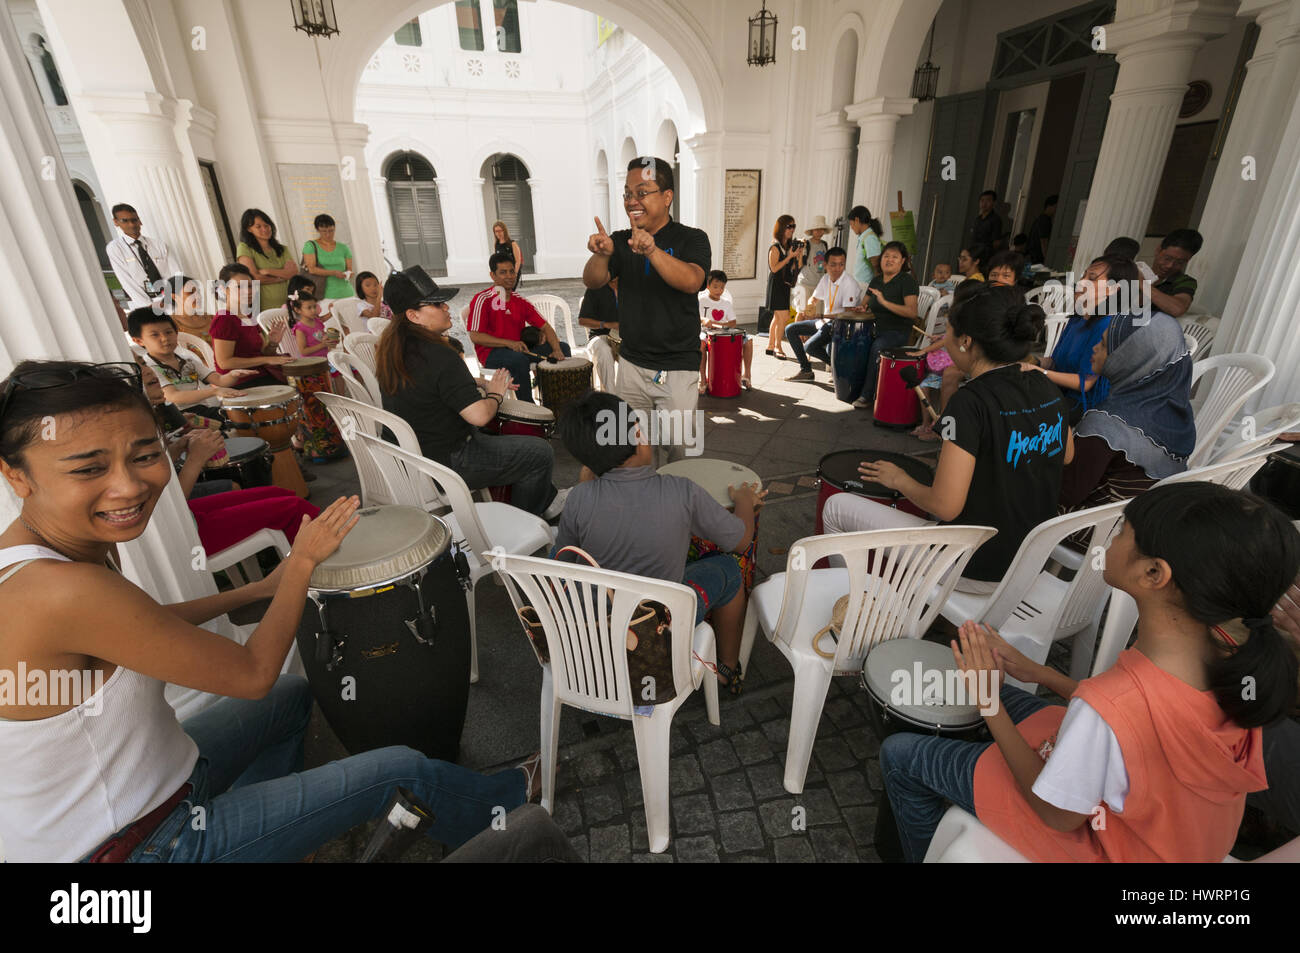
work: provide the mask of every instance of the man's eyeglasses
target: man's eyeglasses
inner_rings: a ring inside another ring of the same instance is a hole
[[[134,388],[137,393],[143,393],[142,368],[137,363],[116,362],[83,365],[57,369],[40,369],[16,375],[12,374],[5,380],[0,395],[0,422],[2,422],[13,397],[20,389],[32,391],[50,389],[69,385],[85,379],[117,380]]]
[[[653,190],[639,190],[635,193],[628,191],[623,191],[623,199],[626,203],[634,198],[642,202],[648,195],[655,194],[662,191],[660,188]]]
[[[120,217],[116,220],[121,224],[139,224],[141,220],[137,217]]]

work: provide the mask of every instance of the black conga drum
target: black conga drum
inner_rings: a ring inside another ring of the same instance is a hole
[[[1291,444],[1271,455],[1265,464],[1252,479],[1250,486],[1251,491],[1271,501],[1290,516],[1291,520],[1300,520],[1300,444]]]
[[[391,745],[405,745],[438,759],[456,762],[467,708],[470,660],[470,630],[467,604],[446,524],[416,507],[382,506],[359,510],[360,519],[335,554],[318,566],[311,578],[308,601],[296,639],[317,704],[341,743],[352,754]]]

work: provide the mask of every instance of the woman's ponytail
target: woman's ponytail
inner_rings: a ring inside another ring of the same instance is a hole
[[[1270,618],[1262,616],[1243,620],[1250,633],[1246,641],[1209,666],[1210,687],[1224,713],[1240,726],[1247,728],[1266,725],[1290,713],[1295,704],[1300,663]]]

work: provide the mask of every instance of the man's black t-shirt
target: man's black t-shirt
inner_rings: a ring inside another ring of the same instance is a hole
[[[986,372],[965,384],[953,395],[938,426],[940,434],[976,458],[975,468],[963,511],[949,523],[994,526],[998,533],[973,554],[964,575],[975,580],[1000,581],[1025,537],[1037,525],[1056,516],[1065,456],[1068,410],[1058,387],[1039,371],[1024,371],[1016,364]]]
[[[1027,258],[1031,264],[1042,264],[1045,258],[1042,246],[1042,240],[1051,239],[1052,217],[1042,212],[1035,220],[1028,233]]]
[[[1003,232],[1002,221],[996,212],[992,212],[986,217],[977,217],[970,228],[968,251],[973,246],[986,246],[992,250],[996,242],[1001,239]]]
[[[584,319],[610,323],[618,322],[617,297],[612,287],[608,284],[602,288],[586,290],[579,312],[579,319]],[[589,337],[608,335],[611,330],[607,328],[587,328]]]
[[[650,370],[699,370],[699,325],[698,293],[704,286],[687,291],[678,291],[667,284],[646,257],[635,253],[628,245],[631,229],[612,232],[614,251],[608,265],[610,277],[619,279],[618,312],[621,340],[620,359]],[[653,236],[658,247],[679,260],[698,265],[706,275],[711,266],[710,242],[705,232],[671,220]]]
[[[404,357],[411,379],[396,394],[383,394],[383,408],[407,420],[417,436],[423,456],[448,466],[450,453],[464,444],[474,428],[460,416],[460,411],[483,397],[462,358],[450,347],[428,339],[416,337],[407,346]]]

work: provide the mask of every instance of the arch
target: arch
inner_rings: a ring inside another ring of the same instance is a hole
[[[105,230],[105,219],[104,212],[92,187],[81,179],[73,178],[71,182],[82,216],[95,249],[103,271],[111,271],[112,267],[107,254],[107,246],[109,238]]]
[[[829,109],[838,109],[856,102],[855,96],[858,52],[858,37],[856,31],[850,29],[843,32],[836,47],[832,61]]]
[[[390,154],[381,164],[381,174],[384,179],[397,254],[405,268],[417,264],[436,277],[447,275],[447,237],[435,167],[425,156],[415,150],[400,150]]]
[[[830,41],[826,48],[832,51],[831,59],[824,61],[817,97],[818,113],[824,113],[856,101],[862,67],[865,27],[860,16],[854,12],[842,16],[829,33]],[[852,46],[854,59],[851,76],[846,84],[841,76],[840,63],[841,52],[847,41]],[[848,88],[848,100],[840,100],[845,84]]]
[[[879,11],[873,21],[877,28],[869,34],[860,59],[865,65],[858,87],[858,101],[880,97],[910,99],[912,79],[918,58],[930,27],[942,4],[942,0],[880,0]]]
[[[675,124],[671,119],[663,119],[655,135],[654,155],[666,159],[671,166],[674,184],[673,199],[670,213],[674,219],[680,219],[681,182],[679,154],[680,150],[680,137]]]
[[[530,148],[514,141],[507,141],[500,139],[494,139],[482,145],[472,157],[469,165],[470,169],[477,168],[481,170],[487,167],[488,161],[499,155],[512,155],[518,158],[530,171],[539,168],[544,165]]]
[[[610,183],[610,167],[606,151],[602,148],[598,148],[593,166],[594,173],[593,182],[593,193],[595,201],[594,214],[601,218],[602,222],[608,223],[610,219],[611,204]]]
[[[642,154],[633,139],[629,134],[624,140],[620,148],[620,156],[615,175],[621,183],[625,177],[625,171],[630,163]]]
[[[381,174],[388,181],[416,182],[433,182],[438,177],[435,168],[431,162],[418,152],[412,151],[403,151],[392,154],[383,162]]]
[[[376,143],[370,143],[365,149],[368,168],[373,176],[384,177],[383,172],[394,157],[402,153],[412,153],[421,157],[438,170],[447,164],[447,158],[431,143],[423,139],[404,135],[389,138]]]
[[[485,220],[490,228],[494,221],[504,221],[513,241],[517,243],[523,256],[522,273],[536,272],[534,264],[537,248],[532,192],[529,182],[530,173],[526,160],[515,154],[507,152],[489,155],[479,168],[483,179]],[[495,243],[494,237],[488,240]]]

